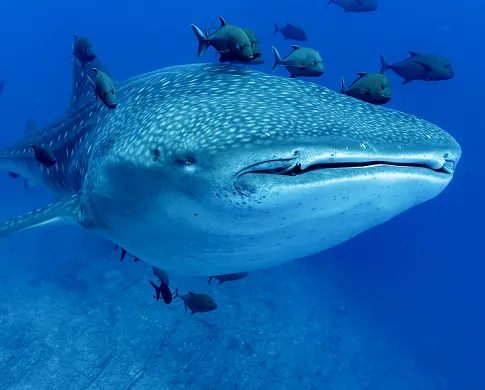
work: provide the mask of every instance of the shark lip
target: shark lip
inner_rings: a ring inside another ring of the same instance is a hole
[[[424,161],[415,162],[395,161],[386,161],[383,159],[378,159],[358,162],[360,161],[346,162],[347,161],[330,162],[317,162],[303,165],[295,158],[287,159],[269,160],[254,164],[241,170],[236,176],[236,178],[245,174],[266,174],[292,176],[303,175],[307,173],[320,170],[343,169],[360,169],[381,166],[385,166],[415,168],[419,168],[428,170],[437,174],[453,175],[455,170],[455,162],[451,160],[444,160],[443,164],[439,164],[435,161],[430,161],[428,164]]]
[[[340,169],[362,168],[378,166],[410,167],[411,168],[423,168],[439,173],[443,173],[452,175],[454,172],[454,163],[451,161],[447,161],[441,168],[437,169],[432,168],[424,164],[416,163],[399,163],[380,161],[371,161],[358,163],[353,162],[345,163],[323,163],[310,165],[304,169],[302,169],[300,164],[296,164],[291,170],[288,170],[282,174],[293,176],[300,175],[317,170]]]

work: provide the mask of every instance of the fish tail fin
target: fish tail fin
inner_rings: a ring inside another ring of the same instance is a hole
[[[208,283],[208,285],[210,285],[213,278],[213,276],[210,276]]]
[[[380,57],[381,64],[381,68],[380,72],[381,74],[385,74],[388,71],[389,67],[389,66],[384,56],[382,54]]]
[[[274,23],[274,35],[276,35],[280,30],[276,23]]]
[[[196,26],[192,24],[191,27],[199,41],[197,55],[198,59],[199,58],[203,55],[208,48],[209,48],[210,44],[207,38],[201,30]]]
[[[340,92],[341,94],[345,94],[346,92],[345,82],[343,76],[341,79],[341,88]]]
[[[274,72],[278,66],[280,63],[281,65],[281,57],[279,53],[275,47],[273,45],[272,48],[275,59],[274,66],[273,64],[272,71]]]
[[[121,248],[120,262],[121,261],[123,261],[127,253],[127,251],[123,248]]]
[[[0,237],[4,237],[17,232],[44,225],[59,223],[82,223],[81,212],[81,198],[79,193],[70,197],[62,199],[62,200],[39,209],[5,221],[0,224]]]
[[[179,288],[180,287],[177,287],[173,294],[171,295],[173,295],[173,299],[179,298],[183,300],[183,299],[179,294],[178,292]]]
[[[173,297],[173,299],[180,298],[184,303],[185,309],[186,314],[187,312],[187,304],[183,297],[179,295],[178,290],[179,290],[178,286],[172,295]]]
[[[150,280],[151,281],[149,281],[152,286],[155,290],[155,296],[152,296],[158,301],[160,299],[161,289],[160,287],[155,284],[155,283]]]

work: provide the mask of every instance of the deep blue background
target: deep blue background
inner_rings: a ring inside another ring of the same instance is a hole
[[[484,105],[483,47],[485,3],[477,0],[465,2],[429,0],[380,1],[378,12],[366,14],[345,14],[335,4],[326,8],[326,0],[298,2],[285,0],[231,2],[219,0],[166,3],[162,1],[87,1],[81,2],[16,0],[0,2],[0,77],[7,81],[0,103],[1,145],[21,137],[27,116],[44,125],[62,115],[70,99],[72,65],[69,59],[73,33],[87,35],[94,42],[97,54],[118,80],[161,67],[196,61],[196,40],[189,26],[191,22],[201,27],[217,26],[220,14],[230,23],[250,27],[258,33],[266,60],[261,70],[269,71],[272,64],[271,45],[275,45],[283,56],[290,50],[279,34],[273,37],[273,22],[281,23],[290,22],[305,28],[310,39],[308,45],[320,51],[325,63],[325,76],[313,81],[337,90],[343,75],[349,84],[358,71],[378,71],[381,52],[391,63],[406,58],[408,50],[441,54],[450,59],[457,76],[452,80],[441,82],[415,82],[401,87],[398,76],[390,74],[395,96],[389,106],[418,115],[448,130],[462,144],[463,156],[451,186],[439,197],[331,251],[340,258],[341,281],[373,322],[403,342],[416,360],[442,374],[455,389],[485,389],[485,379],[479,375],[484,361],[485,337],[484,279],[483,208]],[[1,185],[5,192],[12,183],[1,178]],[[211,50],[202,60],[213,61],[215,56]]]

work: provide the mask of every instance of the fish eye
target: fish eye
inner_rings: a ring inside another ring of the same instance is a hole
[[[383,86],[382,84],[380,87],[381,90],[384,90],[385,88],[384,84]]]
[[[111,95],[112,93],[114,96],[115,92],[113,88],[111,91]]]
[[[314,60],[313,65],[317,65],[318,63],[318,61]]]

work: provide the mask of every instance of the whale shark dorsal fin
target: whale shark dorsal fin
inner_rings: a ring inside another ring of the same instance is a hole
[[[81,198],[79,194],[76,194],[44,207],[5,221],[0,224],[0,237],[4,237],[8,235],[28,229],[44,225],[59,223],[81,223]]]
[[[95,97],[92,86],[89,79],[95,79],[96,75],[92,68],[94,68],[108,75],[116,86],[117,82],[113,78],[107,68],[100,61],[97,56],[93,61],[88,63],[83,67],[80,61],[74,58],[73,64],[73,80],[70,107],[67,113],[69,113],[83,106],[91,103],[95,101]]]

